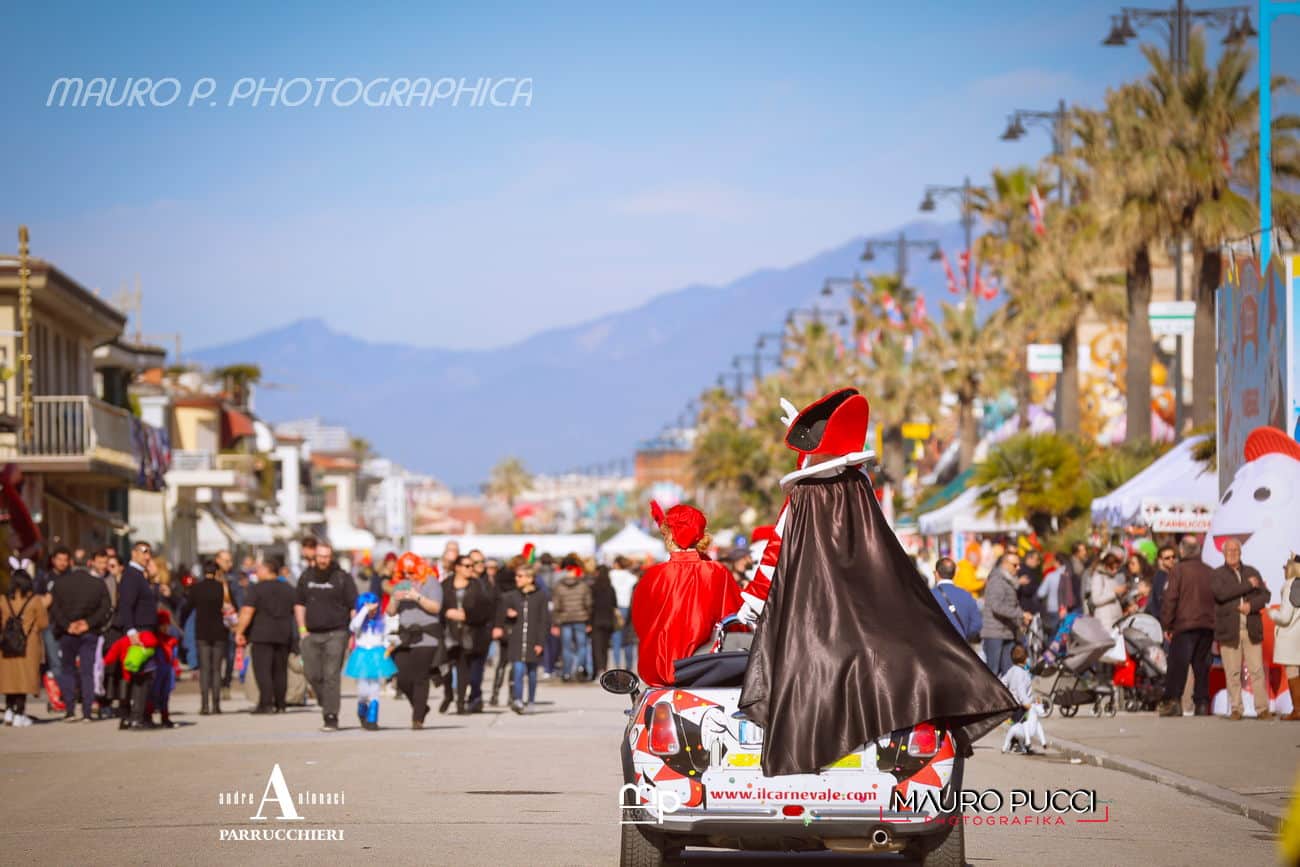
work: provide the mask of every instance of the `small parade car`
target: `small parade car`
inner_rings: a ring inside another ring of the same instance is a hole
[[[863,745],[816,774],[766,777],[759,766],[764,732],[737,712],[740,687],[656,687],[643,690],[635,673],[617,669],[603,675],[600,683],[608,692],[631,695],[632,703],[621,749],[624,786],[621,790],[621,867],[653,867],[677,856],[687,846],[750,850],[902,853],[928,866],[964,865],[964,837],[958,800],[964,761],[951,735],[928,722]]]

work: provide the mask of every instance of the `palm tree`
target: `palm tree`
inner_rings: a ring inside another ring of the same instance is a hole
[[[511,511],[512,517],[514,504],[519,495],[528,490],[532,483],[532,476],[518,457],[511,456],[503,459],[491,469],[487,486],[487,493],[504,499]]]
[[[1225,239],[1247,235],[1260,223],[1255,202],[1232,185],[1248,178],[1235,177],[1230,156],[1254,139],[1252,166],[1257,169],[1259,90],[1245,90],[1253,65],[1253,53],[1241,47],[1226,47],[1213,69],[1208,64],[1204,37],[1198,32],[1190,38],[1188,60],[1182,74],[1153,46],[1143,47],[1152,71],[1138,87],[1147,118],[1173,132],[1172,145],[1163,152],[1167,165],[1167,204],[1176,237],[1191,239],[1194,258],[1196,317],[1192,348],[1192,424],[1200,427],[1212,421],[1216,387],[1215,294],[1222,280],[1222,245]],[[1283,158],[1274,162],[1275,178],[1282,183],[1300,178],[1300,161],[1295,136],[1300,118],[1284,114],[1274,121],[1275,144]],[[1275,90],[1292,85],[1287,78],[1277,77],[1269,85]],[[1284,214],[1292,203],[1291,194],[1282,191]],[[1257,187],[1257,174],[1244,188]]]
[[[1072,439],[1056,434],[1034,434],[1023,432],[1014,435],[991,449],[986,459],[976,468],[972,481],[983,488],[976,501],[982,510],[996,512],[1000,517],[1026,521],[1040,537],[1049,534],[1070,515],[1085,506],[1090,499],[1090,493],[1082,483],[1082,464],[1078,448]],[[1014,501],[1004,506],[1002,494],[1014,493]]]
[[[236,363],[219,368],[212,372],[223,384],[223,389],[235,405],[246,408],[249,395],[249,386],[261,381],[262,373],[260,366],[250,363]]]
[[[1165,193],[1169,170],[1164,156],[1173,133],[1160,124],[1147,93],[1136,84],[1107,92],[1105,109],[1100,111],[1076,110],[1074,127],[1078,143],[1074,156],[1078,163],[1072,172],[1084,198],[1093,200],[1102,218],[1103,233],[1112,249],[1120,253],[1125,264],[1125,292],[1127,308],[1126,365],[1127,443],[1150,440],[1151,363],[1154,355],[1148,308],[1152,297],[1151,245],[1168,235],[1169,219]]]
[[[974,195],[974,209],[992,229],[975,243],[979,263],[989,263],[1006,293],[1007,325],[1014,330],[1015,339],[1008,340],[1006,364],[1013,372],[1022,431],[1028,428],[1031,384],[1023,347],[1040,338],[1037,289],[1030,277],[1038,241],[1028,212],[1033,188],[1050,190],[1050,186],[1040,170],[1022,166],[1007,172],[993,170],[991,188],[980,188]]]
[[[1057,379],[1057,399],[1060,403],[1060,433],[1078,434],[1080,429],[1079,360],[1079,327],[1090,310],[1105,318],[1117,318],[1123,315],[1125,307],[1124,295],[1119,286],[1120,278],[1098,267],[1105,262],[1108,251],[1093,203],[1084,201],[1068,206],[1048,205],[1044,217],[1046,231],[1036,247],[1031,266],[1031,279],[1034,290],[1033,319],[1044,332],[1052,335],[1062,346],[1062,372]]]
[[[958,408],[959,454],[959,471],[972,465],[979,438],[979,426],[975,414],[975,402],[992,394],[1003,372],[1006,313],[1002,310],[996,311],[982,327],[978,323],[974,304],[968,299],[960,305],[942,304],[942,317],[938,325],[923,342],[922,355],[947,392],[955,396]]]
[[[871,415],[881,432],[881,461],[887,477],[895,483],[900,482],[907,471],[902,426],[907,422],[927,419],[937,407],[937,397],[926,373],[926,366],[916,350],[924,333],[912,319],[915,291],[901,283],[896,275],[873,275],[866,282],[855,285],[851,303],[854,315],[854,332],[865,354],[853,353],[864,381],[870,383]],[[889,315],[891,305],[902,315]]]

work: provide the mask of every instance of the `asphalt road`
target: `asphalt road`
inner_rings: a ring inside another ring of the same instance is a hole
[[[334,735],[317,732],[320,716],[314,709],[299,709],[285,716],[250,716],[239,698],[219,717],[198,717],[191,684],[173,699],[178,729],[145,733],[119,732],[113,722],[70,725],[54,721],[24,729],[0,728],[0,793],[5,807],[0,846],[4,863],[119,864],[337,863],[370,860],[386,864],[531,865],[597,865],[617,863],[617,748],[626,700],[593,687],[541,684],[538,714],[524,717],[493,711],[470,717],[432,715],[425,731],[411,731],[406,703],[384,699],[379,733],[357,728],[345,697],[344,730]],[[1273,835],[1252,821],[1155,783],[1056,757],[1001,756],[995,743],[983,742],[968,766],[966,788],[1094,789],[1107,821],[1056,826],[968,827],[968,860],[973,864],[1274,864]],[[266,803],[263,822],[251,821],[259,805],[238,802],[239,793],[260,802],[277,763],[294,800],[312,793],[342,802],[294,805],[302,820],[280,822],[277,803]],[[698,865],[864,863],[845,856],[790,857],[691,850],[685,862]],[[342,840],[261,841],[220,839],[231,833],[281,830],[341,833]],[[220,802],[222,792],[236,793],[233,805]],[[865,863],[897,863],[897,858],[879,857]]]

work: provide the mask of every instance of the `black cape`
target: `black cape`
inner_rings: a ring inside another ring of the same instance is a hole
[[[972,743],[1019,709],[1017,702],[954,629],[885,520],[868,479],[859,469],[850,469],[834,477],[802,480],[792,488],[775,580],[755,634],[739,704],[741,711],[765,730],[761,764],[766,776],[816,772],[872,740],[925,721],[941,722],[956,734],[960,750],[969,756]]]

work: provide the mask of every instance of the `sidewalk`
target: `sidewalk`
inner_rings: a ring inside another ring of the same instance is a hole
[[[1246,720],[1234,722],[1222,717],[1157,718],[1154,713],[1120,714],[1113,718],[1094,718],[1085,709],[1074,719],[1064,719],[1055,714],[1043,722],[1050,744],[1065,753],[1088,762],[1154,780],[1220,804],[1271,827],[1283,816],[1300,768],[1300,723]]]

